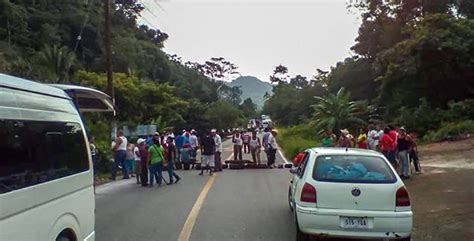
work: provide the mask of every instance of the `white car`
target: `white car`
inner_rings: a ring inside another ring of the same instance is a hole
[[[313,148],[305,151],[305,156],[298,166],[293,168],[289,171],[294,174],[290,183],[288,198],[290,208],[294,213],[297,230],[297,241],[308,240],[310,236],[319,237],[334,237],[363,239],[404,240],[411,240],[412,220],[413,215],[408,192],[404,184],[386,158],[381,154],[370,150],[339,148]]]

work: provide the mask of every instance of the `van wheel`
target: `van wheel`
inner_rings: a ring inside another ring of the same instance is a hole
[[[410,237],[400,239],[398,240],[405,241],[411,241],[411,235]]]
[[[288,202],[291,212],[295,211],[294,210],[291,200],[291,187],[289,187],[288,194]]]
[[[310,239],[309,235],[304,233],[300,230],[297,217],[296,212],[295,213],[295,217],[296,233],[296,241],[310,241]]]

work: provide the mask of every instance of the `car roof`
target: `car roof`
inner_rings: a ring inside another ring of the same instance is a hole
[[[344,155],[361,155],[380,156],[384,156],[380,153],[372,150],[355,148],[351,148],[331,147],[316,147],[308,149],[318,154],[323,154]]]
[[[3,87],[31,92],[61,98],[70,99],[70,97],[62,90],[58,88],[44,84],[8,75],[0,73],[0,87]]]

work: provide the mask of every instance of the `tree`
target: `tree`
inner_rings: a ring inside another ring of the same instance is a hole
[[[243,120],[242,114],[240,110],[232,104],[228,102],[224,101],[217,101],[209,106],[207,110],[204,115],[207,121],[211,124],[212,128],[221,129],[234,128],[242,124]]]
[[[294,86],[298,89],[302,89],[308,85],[309,83],[306,77],[305,77],[301,75],[296,75],[296,76],[290,79],[290,84]]]
[[[256,113],[257,106],[253,102],[251,98],[246,98],[240,106],[240,110],[244,113],[243,114],[246,118],[250,118],[255,117]]]
[[[241,99],[242,91],[240,86],[236,86],[230,87],[222,83],[219,90],[220,99],[223,100],[227,101],[235,106],[239,106],[242,101]]]
[[[202,65],[198,64],[191,64],[205,75],[212,81],[225,81],[230,80],[234,78],[239,74],[237,66],[229,61],[222,57],[213,57]]]
[[[285,82],[289,77],[288,74],[288,68],[282,65],[279,65],[275,67],[275,68],[272,75],[269,77],[272,84],[277,84]]]
[[[366,114],[361,107],[360,103],[350,100],[350,93],[341,88],[336,94],[330,94],[326,96],[314,96],[320,102],[312,106],[314,110],[313,123],[318,131],[322,132],[325,130],[332,130],[338,133],[340,129],[345,128],[358,127],[356,126],[366,125],[366,123],[361,116]]]
[[[420,98],[425,97],[433,107],[446,107],[447,103],[452,100],[456,101],[474,97],[474,85],[472,81],[474,77],[474,66],[471,53],[474,52],[474,20],[453,18],[445,14],[428,15],[410,33],[410,38],[389,49],[379,56],[377,63],[380,74],[378,80],[382,82],[380,100],[380,105],[387,107],[386,112],[388,118],[395,116],[399,108],[403,106],[410,107],[418,106]]]
[[[42,77],[55,83],[61,83],[66,81],[69,79],[70,71],[71,67],[74,65],[76,58],[75,54],[71,52],[65,47],[60,47],[56,45],[53,46],[45,45],[43,49],[38,53],[38,62],[43,68],[43,72]]]
[[[366,100],[371,101],[378,97],[379,92],[380,82],[375,82],[375,74],[370,60],[365,58],[353,58],[347,58],[342,62],[338,62],[335,67],[332,67],[330,73],[327,77],[326,82],[328,90],[333,93],[336,93],[339,89],[344,88],[351,91],[351,96],[352,100]]]

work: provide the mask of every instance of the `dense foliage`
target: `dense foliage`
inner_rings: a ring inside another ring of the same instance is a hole
[[[269,79],[275,84],[274,95],[265,103],[264,112],[271,115],[279,124],[288,125],[311,123],[317,128],[313,133],[328,128],[338,132],[338,128],[347,127],[355,131],[354,122],[361,126],[365,123],[390,123],[417,130],[421,135],[443,127],[447,123],[454,123],[466,120],[474,119],[472,100],[474,96],[474,3],[469,0],[449,1],[441,0],[426,1],[406,0],[393,1],[385,0],[358,1],[348,7],[361,13],[362,22],[356,42],[352,49],[354,55],[338,63],[327,72],[319,70],[316,76],[306,82],[299,76],[289,78],[287,67],[277,66]],[[342,88],[351,93],[343,98],[335,98]],[[359,109],[357,119],[347,113],[355,112],[354,108]],[[356,108],[357,103],[362,104],[363,108]]]
[[[115,98],[117,109],[117,120],[119,125],[125,124],[131,126],[141,123],[145,124],[160,123],[159,128],[171,127],[204,129],[213,127],[226,128],[241,122],[244,115],[255,115],[255,108],[252,102],[241,106],[240,89],[226,86],[222,82],[238,74],[236,65],[221,57],[214,57],[202,64],[196,63],[182,63],[178,56],[165,54],[162,49],[168,35],[160,30],[137,24],[137,19],[145,7],[136,0],[128,0],[115,2],[112,7],[112,42]],[[82,1],[0,0],[0,71],[6,73],[42,82],[57,83],[71,83],[106,90],[104,34],[104,8],[103,1]],[[93,120],[88,126],[92,129],[107,117],[93,115],[85,117]],[[230,122],[224,119],[228,110],[235,121]]]
[[[159,30],[138,24],[137,19],[145,7],[136,0],[123,0],[112,3],[112,57],[115,98],[117,113],[115,120],[118,127],[127,126],[131,128],[138,124],[156,124],[159,130],[172,129],[177,130],[193,128],[202,131],[212,128],[224,129],[243,124],[245,118],[255,114],[255,105],[247,100],[241,105],[241,91],[239,87],[229,87],[222,82],[238,75],[237,67],[223,57],[214,57],[202,64],[188,62],[184,64],[178,56],[166,54],[162,49],[169,35]],[[104,32],[104,1],[88,0],[84,1],[68,0],[57,1],[41,0],[0,0],[0,72],[42,82],[53,83],[69,83],[92,87],[106,92],[107,81],[105,61]],[[103,171],[108,168],[110,132],[112,120],[111,115],[86,113],[84,117],[88,134],[94,136],[99,150],[98,169]]]

